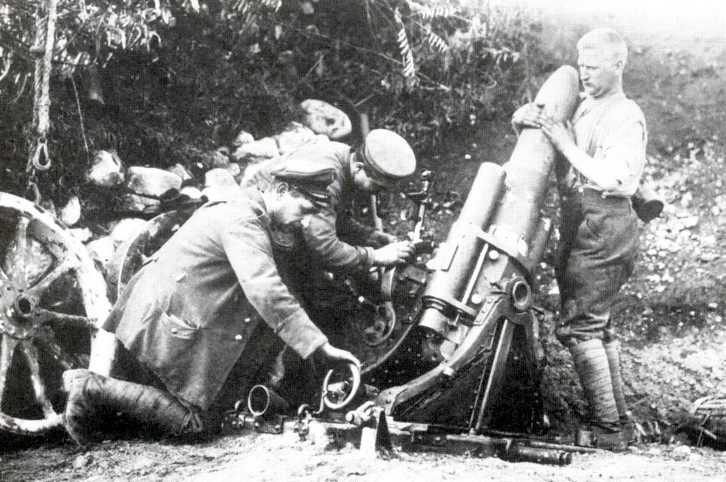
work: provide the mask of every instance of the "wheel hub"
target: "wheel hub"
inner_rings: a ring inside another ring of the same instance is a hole
[[[18,340],[23,340],[31,338],[34,334],[35,330],[34,315],[36,311],[37,301],[20,290],[16,290],[11,286],[6,286],[2,293],[2,304],[3,316],[0,317],[0,332]]]

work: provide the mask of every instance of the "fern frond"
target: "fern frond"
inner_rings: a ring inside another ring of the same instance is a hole
[[[260,6],[268,8],[274,10],[276,13],[282,5],[282,0],[237,0],[232,6],[232,10],[236,11],[242,14],[246,13],[249,9],[251,3],[256,3]]]
[[[277,12],[282,5],[282,0],[259,0],[262,5],[266,7],[270,8]]]
[[[432,6],[422,5],[412,0],[406,0],[412,12],[414,12],[422,17],[425,21],[429,21],[435,18],[445,18],[453,16],[456,12],[455,8],[447,2],[445,4]]]
[[[426,35],[426,39],[429,45],[432,49],[436,50],[441,53],[446,52],[449,48],[448,44],[438,35],[429,29],[427,29]]]
[[[409,42],[399,9],[397,7],[394,12],[394,17],[400,28],[397,35],[397,39],[401,56],[403,61],[403,77],[412,78],[416,76],[413,56]]]

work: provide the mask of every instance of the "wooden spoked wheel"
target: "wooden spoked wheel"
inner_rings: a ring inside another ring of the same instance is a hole
[[[0,429],[22,435],[42,435],[61,424],[65,397],[61,390],[62,371],[87,366],[92,336],[98,323],[103,322],[110,310],[105,281],[95,267],[84,246],[53,216],[24,199],[0,191]]]

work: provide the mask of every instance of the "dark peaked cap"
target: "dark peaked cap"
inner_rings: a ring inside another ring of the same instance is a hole
[[[276,180],[287,183],[300,192],[317,205],[328,206],[330,198],[326,188],[334,181],[336,176],[335,169],[331,163],[322,165],[318,162],[314,162],[306,159],[302,159],[293,163],[287,162],[283,163],[270,173]]]

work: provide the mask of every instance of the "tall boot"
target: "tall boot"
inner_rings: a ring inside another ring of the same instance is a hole
[[[68,433],[79,446],[84,447],[90,443],[91,425],[98,408],[106,408],[124,413],[141,422],[175,435],[198,433],[204,429],[200,417],[193,411],[183,405],[167,392],[148,386],[106,377],[83,369],[64,371],[63,378],[64,391],[68,392],[68,399],[65,411],[64,424]]]
[[[613,341],[603,344],[606,354],[612,382],[613,392],[619,417],[621,424],[629,420],[624,394],[623,383],[621,373],[620,350],[620,345],[618,341]]]
[[[617,407],[614,395],[608,360],[602,341],[598,339],[594,339],[578,343],[570,348],[576,370],[592,413],[594,424],[606,429],[617,430],[619,420]]]

